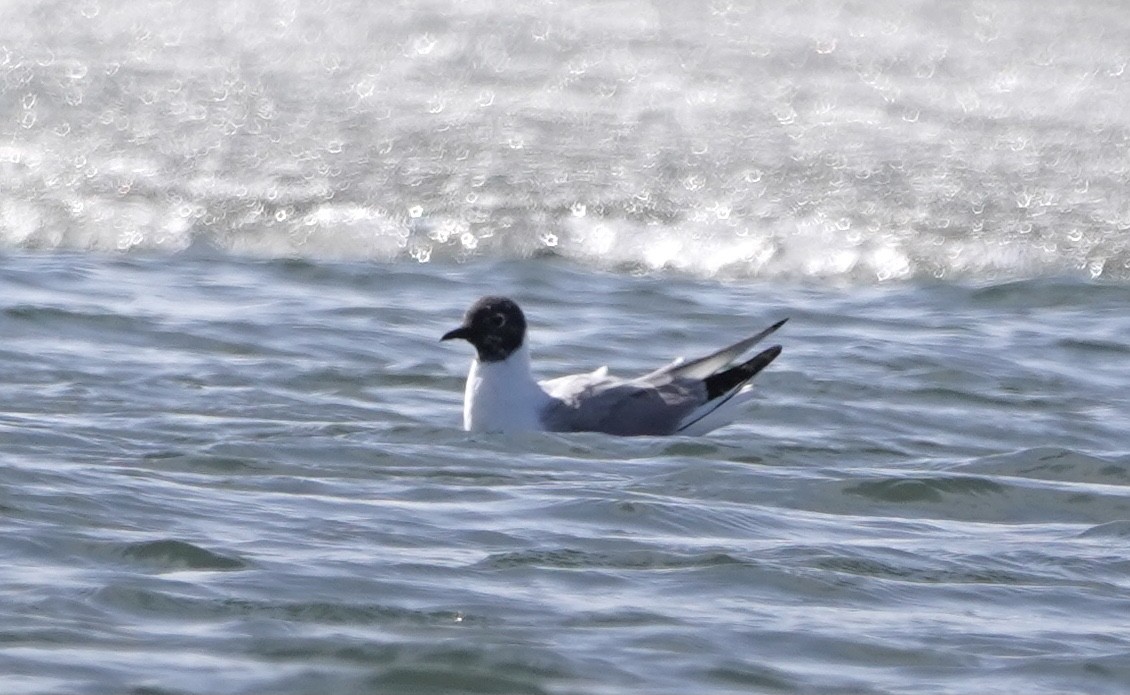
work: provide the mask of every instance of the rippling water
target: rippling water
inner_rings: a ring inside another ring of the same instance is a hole
[[[2,262],[2,537],[0,665],[8,692],[468,692],[790,691],[905,692],[927,685],[938,691],[1119,691],[1129,678],[1125,540],[1130,532],[1130,417],[1124,385],[1130,357],[1127,287],[1045,279],[981,286],[927,284],[844,290],[783,284],[732,285],[670,276],[634,278],[547,261],[411,266],[173,257],[9,254]],[[763,398],[748,420],[701,439],[620,439],[601,436],[470,437],[458,429],[461,380],[469,356],[436,338],[457,321],[467,297],[489,286],[522,296],[532,318],[536,356],[545,375],[602,363],[637,372],[789,314],[783,357],[760,379]]]
[[[11,2],[0,7],[0,630],[0,692],[7,693],[694,693],[1125,692],[1130,681],[1130,396],[1130,210],[1126,203],[1130,13],[1117,3],[797,3],[768,6],[655,2],[372,5],[358,2]],[[713,348],[787,316],[782,355],[758,380],[761,398],[747,419],[701,439],[467,435],[458,428],[468,347],[437,342],[485,292],[512,294],[528,311],[537,370],[546,377],[606,364],[624,374]]]

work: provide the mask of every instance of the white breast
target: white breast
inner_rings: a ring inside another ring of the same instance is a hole
[[[507,433],[544,430],[540,415],[550,399],[531,376],[527,347],[523,345],[503,362],[481,362],[476,358],[472,363],[466,385],[464,404],[464,430],[477,432],[500,432]]]

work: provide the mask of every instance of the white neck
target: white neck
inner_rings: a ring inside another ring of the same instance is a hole
[[[496,362],[480,362],[477,357],[473,360],[467,379],[464,403],[464,430],[478,432],[504,432],[543,431],[540,414],[550,399],[533,378],[530,367],[530,355],[525,343],[505,360]]]

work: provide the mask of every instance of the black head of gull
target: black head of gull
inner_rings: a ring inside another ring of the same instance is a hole
[[[505,360],[523,345],[526,331],[526,321],[522,311],[516,303],[508,298],[499,296],[487,296],[478,300],[466,312],[462,325],[442,336],[440,340],[462,339],[474,345],[480,362],[499,362]]]

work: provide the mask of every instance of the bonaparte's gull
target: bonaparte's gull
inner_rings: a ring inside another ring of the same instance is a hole
[[[608,368],[537,382],[531,373],[525,316],[517,304],[506,297],[486,296],[470,307],[459,327],[443,335],[441,340],[465,339],[477,350],[467,378],[464,402],[464,429],[477,432],[506,432],[536,431],[569,432],[592,431],[618,435],[699,435],[731,423],[753,396],[749,381],[780,354],[781,346],[772,346],[744,362],[733,364],[738,357],[783,325],[787,318],[752,336],[702,358],[689,361],[679,359],[646,375],[625,380],[608,375]]]

